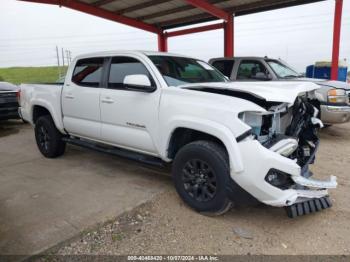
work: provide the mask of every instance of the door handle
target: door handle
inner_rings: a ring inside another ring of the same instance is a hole
[[[65,95],[65,98],[70,99],[74,99],[74,96],[70,93],[69,93]]]
[[[110,104],[114,103],[114,100],[109,97],[105,97],[107,98],[102,98],[101,101],[103,103]]]

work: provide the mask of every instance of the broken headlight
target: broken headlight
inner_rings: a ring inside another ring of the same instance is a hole
[[[298,147],[298,139],[293,137],[289,137],[285,136],[283,126],[289,124],[288,120],[287,109],[285,109],[285,105],[281,104],[282,105],[275,108],[274,107],[272,112],[255,112],[249,111],[240,113],[239,117],[243,122],[251,127],[251,132],[260,143],[264,146],[272,151],[277,153],[283,156],[288,157],[294,153]],[[287,116],[287,124],[285,122],[286,118]],[[285,117],[281,117],[282,113]]]
[[[243,112],[239,114],[239,118],[246,124],[250,126],[252,130],[252,134],[253,134],[258,137],[261,133],[262,121],[262,113],[260,112]]]

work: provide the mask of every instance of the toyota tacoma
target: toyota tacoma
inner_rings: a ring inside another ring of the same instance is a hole
[[[235,205],[245,205],[259,202],[273,206],[286,208],[288,216],[294,217],[322,210],[331,206],[328,189],[337,187],[336,179],[333,175],[327,180],[314,179],[308,166],[314,162],[319,142],[317,132],[323,125],[317,116],[315,91],[319,86],[308,82],[281,82],[239,83],[229,82],[220,72],[201,60],[167,53],[135,51],[117,51],[96,53],[77,57],[70,66],[63,85],[21,84],[20,111],[22,118],[34,126],[37,146],[44,157],[53,158],[63,155],[68,143],[133,159],[144,163],[171,167],[173,180],[178,194],[192,209],[205,214],[222,214]]]

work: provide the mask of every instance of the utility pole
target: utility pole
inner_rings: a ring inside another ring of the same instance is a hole
[[[69,50],[65,50],[66,54],[67,61],[68,67],[70,65],[69,52]]]
[[[63,47],[61,51],[62,51],[62,62],[64,68],[65,65],[64,52],[64,51]]]
[[[62,77],[61,76],[60,64],[59,55],[58,46],[56,46],[56,52],[57,58],[58,72],[59,77],[58,78]]]

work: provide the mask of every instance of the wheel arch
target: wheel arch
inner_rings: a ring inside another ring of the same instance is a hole
[[[53,120],[56,127],[61,133],[65,133],[62,121],[61,115],[58,115],[51,107],[51,106],[44,103],[37,102],[33,104],[31,110],[31,120],[33,125],[35,125],[36,120],[40,117],[46,115],[50,115]]]
[[[199,140],[207,140],[216,142],[224,147],[229,156],[230,164],[229,162],[230,169],[236,172],[240,172],[243,171],[243,163],[238,145],[236,139],[231,131],[225,126],[211,121],[206,120],[200,121],[201,120],[194,121],[193,119],[190,121],[181,121],[181,123],[174,124],[168,133],[165,144],[163,150],[163,154],[169,161],[173,160],[176,154],[181,147],[191,142]]]

